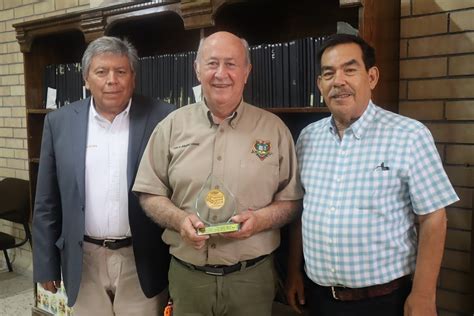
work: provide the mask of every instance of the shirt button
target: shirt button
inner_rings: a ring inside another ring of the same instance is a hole
[[[214,189],[215,187],[215,189],[219,189],[219,185],[215,185]]]
[[[220,157],[219,155],[217,158],[218,161],[221,161],[222,159],[221,155]]]
[[[211,243],[211,248],[214,249],[216,248],[216,244],[214,242],[212,245]]]
[[[331,268],[331,272],[334,273],[337,271],[333,268]]]
[[[336,209],[335,207],[331,207],[330,210],[334,212]]]
[[[347,154],[346,153],[346,151],[342,150],[341,153],[343,155]]]
[[[213,216],[212,217],[213,221],[217,220],[217,216],[215,215]]]
[[[341,177],[336,177],[336,181],[339,182],[341,181]]]
[[[222,133],[224,133],[224,129],[222,128],[218,130]]]

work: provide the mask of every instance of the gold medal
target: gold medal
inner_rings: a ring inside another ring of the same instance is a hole
[[[225,203],[225,197],[224,193],[217,189],[210,190],[207,194],[205,201],[207,205],[210,209],[217,210],[223,207]]]

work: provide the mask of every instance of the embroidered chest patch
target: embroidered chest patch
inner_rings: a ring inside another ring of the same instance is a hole
[[[263,161],[266,158],[271,155],[272,155],[271,150],[271,142],[269,141],[256,140],[255,144],[253,146],[251,153],[255,153],[258,158]]]

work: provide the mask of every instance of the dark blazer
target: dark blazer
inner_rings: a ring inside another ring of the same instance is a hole
[[[61,271],[68,298],[68,305],[72,306],[76,300],[81,280],[83,251],[82,247],[85,228],[84,206],[85,202],[85,161],[90,97],[65,106],[48,114],[45,119],[43,133],[33,219],[33,269],[34,281],[41,282],[61,279]],[[129,219],[133,240],[133,247],[138,275],[144,294],[148,297],[153,297],[167,286],[167,276],[169,264],[169,249],[161,240],[162,229],[148,218],[139,205],[138,199],[131,191],[142,155],[152,132],[157,123],[173,110],[175,106],[134,95],[130,111],[130,123],[127,173],[128,185]]]

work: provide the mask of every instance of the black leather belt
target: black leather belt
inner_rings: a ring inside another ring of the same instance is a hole
[[[263,255],[256,258],[247,260],[239,262],[233,265],[212,265],[198,266],[188,263],[177,258],[173,256],[175,260],[184,266],[190,269],[200,271],[210,275],[222,276],[251,267],[268,257],[270,255]]]
[[[132,238],[130,237],[125,238],[121,239],[98,239],[92,238],[88,236],[84,236],[84,241],[98,245],[106,248],[112,250],[116,250],[125,247],[127,247],[132,245]]]
[[[400,278],[396,279],[384,284],[376,285],[360,288],[332,287],[327,287],[316,284],[316,286],[326,290],[327,292],[333,299],[343,301],[355,301],[377,297],[387,295],[404,286],[411,284],[411,275],[407,275]]]

